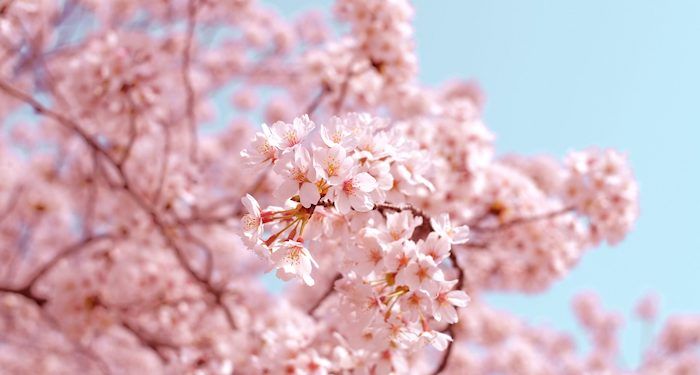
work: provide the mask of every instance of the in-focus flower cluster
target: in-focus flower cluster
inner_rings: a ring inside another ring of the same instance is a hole
[[[332,207],[342,216],[355,212],[367,212],[389,199],[395,201],[403,196],[418,194],[434,188],[422,174],[428,169],[427,161],[416,149],[414,143],[396,137],[386,122],[365,114],[349,114],[343,117],[335,117],[319,128],[305,115],[289,123],[277,122],[270,127],[264,124],[253,140],[252,147],[240,153],[250,166],[258,168],[270,167],[279,180],[279,186],[273,194],[282,207],[268,207],[262,210],[254,197],[248,195],[242,199],[249,213],[243,217],[243,236],[249,247],[262,257],[269,260],[281,279],[297,277],[310,286],[314,283],[310,273],[315,261],[304,244],[305,240],[313,240],[321,229],[312,217],[317,206]]]
[[[467,241],[468,231],[466,227],[453,227],[445,215],[431,221],[432,231],[425,238],[414,241],[427,226],[422,217],[414,217],[410,210],[386,214],[386,218],[377,218],[355,236],[345,254],[343,278],[337,282],[336,287],[340,294],[338,313],[343,315],[345,319],[337,319],[337,328],[345,337],[356,361],[360,360],[370,366],[375,366],[379,373],[407,370],[405,356],[409,353],[416,353],[428,344],[439,350],[444,350],[452,338],[441,330],[447,324],[456,323],[458,319],[456,308],[466,306],[469,298],[464,291],[456,289],[462,283],[461,276],[454,275],[453,269],[447,262],[453,244],[461,244]]]

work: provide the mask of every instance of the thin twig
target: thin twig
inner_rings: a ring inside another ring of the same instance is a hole
[[[196,0],[188,0],[188,10],[187,29],[185,39],[185,44],[183,49],[182,64],[182,69],[181,73],[186,96],[185,107],[190,137],[190,159],[195,162],[197,158],[198,138],[194,105],[195,105],[195,94],[190,75],[191,57],[191,50],[196,26],[197,8]]]
[[[342,274],[337,274],[329,284],[328,288],[323,294],[307,311],[309,315],[313,316],[314,314],[326,299],[328,299],[333,293],[335,289],[335,282],[342,278]]]
[[[73,244],[66,247],[57,253],[54,257],[39,268],[25,284],[25,289],[30,290],[37,282],[40,279],[60,261],[80,251],[90,245],[97,242],[114,238],[114,236],[109,234],[101,234],[99,235],[91,236],[84,238]]]
[[[311,117],[318,107],[319,107],[323,100],[330,91],[329,85],[323,84],[321,89],[318,94],[314,97],[313,101],[308,105],[304,113]]]
[[[493,232],[505,230],[516,226],[534,222],[537,221],[551,219],[574,211],[575,207],[565,207],[558,210],[532,216],[516,218],[505,222],[496,226],[488,226],[474,225],[470,226],[470,229],[476,232]]]

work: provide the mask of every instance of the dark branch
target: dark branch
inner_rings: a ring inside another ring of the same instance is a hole
[[[496,226],[483,226],[476,224],[470,225],[470,229],[476,232],[485,232],[483,233],[502,231],[516,226],[543,220],[553,219],[553,218],[575,211],[574,207],[563,207],[565,208],[533,216],[516,218]]]
[[[185,41],[185,45],[183,49],[182,77],[186,98],[185,105],[188,127],[190,134],[190,157],[193,162],[197,158],[198,139],[194,106],[195,104],[195,94],[190,76],[191,56],[192,43],[196,26],[197,9],[197,0],[188,0],[188,11],[187,28]]]
[[[337,274],[329,284],[328,289],[324,293],[307,311],[309,315],[313,316],[314,314],[326,299],[330,297],[333,293],[335,289],[334,288],[336,281],[342,278],[342,274]]]

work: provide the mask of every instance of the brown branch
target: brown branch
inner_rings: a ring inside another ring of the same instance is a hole
[[[469,226],[474,232],[495,232],[505,230],[517,226],[538,221],[551,219],[574,211],[575,207],[563,207],[565,208],[545,213],[527,217],[521,217],[510,220],[496,226],[481,226],[477,224]]]
[[[347,73],[345,78],[341,86],[339,95],[333,105],[334,111],[335,114],[339,114],[346,98],[349,85],[349,83],[354,74],[352,71],[352,65],[355,61],[351,61],[348,67]]]
[[[128,115],[129,119],[129,138],[126,146],[121,157],[118,162],[118,164],[123,166],[129,158],[130,156],[138,135],[137,129],[136,118],[136,114],[133,101],[129,99],[129,111]]]
[[[99,188],[97,181],[99,162],[97,153],[93,151],[92,154],[92,175],[85,181],[90,184],[86,203],[84,217],[83,237],[88,237],[92,235],[93,229],[93,222],[95,214],[97,200],[98,196]]]
[[[330,87],[326,84],[323,84],[321,89],[317,95],[314,98],[310,104],[306,107],[305,114],[307,114],[310,118],[319,106],[323,100],[330,91]]]
[[[198,137],[196,125],[195,107],[195,94],[190,75],[191,57],[191,52],[196,24],[197,12],[198,8],[196,4],[197,0],[188,0],[188,12],[187,27],[182,59],[182,69],[181,73],[186,96],[185,105],[188,127],[190,134],[190,159],[195,162],[197,158],[198,141]]]
[[[34,273],[32,277],[25,283],[25,287],[23,289],[29,290],[49,271],[62,260],[82,250],[93,243],[113,238],[114,236],[107,234],[103,234],[99,235],[91,236],[82,239],[75,243],[66,247],[47,262],[36,271]]]
[[[152,350],[159,358],[163,364],[167,363],[168,359],[162,351],[162,349],[166,349],[177,350],[178,348],[175,344],[169,343],[146,335],[138,329],[132,325],[125,321],[122,321],[120,325],[133,335],[137,339],[141,345],[146,347]]]
[[[158,179],[158,183],[152,200],[156,206],[161,198],[164,189],[166,176],[168,171],[169,159],[171,147],[171,134],[170,130],[166,124],[161,124],[163,131],[164,135],[163,152],[163,158],[161,162],[160,170]]]
[[[43,306],[47,301],[47,299],[34,295],[29,288],[11,288],[0,286],[0,293],[6,293],[19,295],[32,302],[39,307],[43,307]]]
[[[187,239],[202,249],[205,255],[205,265],[203,275],[202,277],[211,283],[211,278],[213,270],[213,252],[209,246],[202,240],[198,238],[184,225],[180,225],[180,229],[184,232]]]
[[[235,329],[237,327],[230,311],[222,301],[223,291],[213,287],[208,280],[198,274],[189,263],[183,249],[179,246],[173,237],[166,223],[159,216],[155,209],[145,202],[141,196],[132,187],[123,167],[104,149],[74,121],[46,107],[35,99],[0,80],[0,90],[4,91],[9,95],[21,100],[30,105],[38,113],[53,119],[61,125],[74,132],[92,149],[107,160],[110,165],[115,169],[121,181],[121,187],[138,207],[151,218],[152,222],[168,247],[172,250],[179,264],[205,291],[213,297],[215,302],[223,311],[230,326]]]
[[[342,274],[337,274],[332,280],[329,285],[327,289],[322,295],[307,311],[309,315],[313,316],[314,314],[322,304],[326,300],[332,295],[335,289],[334,287],[336,281],[342,278]]]
[[[424,222],[430,222],[430,217],[421,210],[409,204],[399,205],[388,203],[381,203],[379,204],[375,204],[374,208],[384,215],[386,211],[393,211],[397,212],[406,211],[410,211],[414,216],[418,216],[422,218]]]
[[[89,147],[108,160],[113,165],[117,166],[118,164],[114,158],[104,149],[87,133],[74,121],[50,109],[31,96],[15,88],[4,81],[0,80],[0,89],[10,96],[20,100],[31,106],[34,111],[38,113],[54,120],[67,129],[77,134]]]
[[[409,211],[415,216],[421,217],[422,221],[421,225],[416,228],[413,234],[412,239],[414,240],[423,239],[427,237],[431,230],[430,217],[421,210],[409,204],[399,205],[392,204],[388,203],[384,203],[380,204],[375,204],[375,209],[380,212],[384,216],[386,216],[386,211],[393,211],[398,212],[405,211]]]
[[[452,341],[449,342],[441,361],[433,372],[432,374],[436,375],[443,371],[446,367],[449,361],[450,356],[453,348],[454,343],[456,340],[456,332],[454,328],[454,324],[450,324],[444,332],[448,333],[452,337]],[[452,251],[450,254],[450,260],[453,266],[457,270],[458,274],[457,284],[455,286],[455,290],[459,290],[463,289],[465,273],[459,265],[455,253]]]

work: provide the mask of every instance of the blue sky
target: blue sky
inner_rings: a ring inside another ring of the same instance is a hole
[[[633,233],[618,247],[592,249],[572,273],[546,293],[533,296],[495,295],[490,298],[495,305],[508,309],[529,320],[576,332],[576,325],[570,312],[569,301],[576,292],[593,289],[599,293],[605,305],[628,316],[636,300],[647,291],[654,290],[661,296],[663,317],[673,313],[700,312],[700,236],[696,233],[700,211],[700,48],[700,2],[693,0],[658,1],[634,0],[547,1],[541,0],[483,1],[469,0],[435,1],[416,1],[416,33],[421,79],[425,84],[435,85],[455,77],[479,80],[487,95],[485,119],[496,135],[498,152],[564,155],[567,151],[595,145],[620,149],[627,152],[639,181],[641,193],[641,216]],[[624,330],[625,363],[635,363],[638,357],[641,326],[631,319]],[[330,7],[331,1],[278,1],[271,2],[287,15],[313,6]]]

